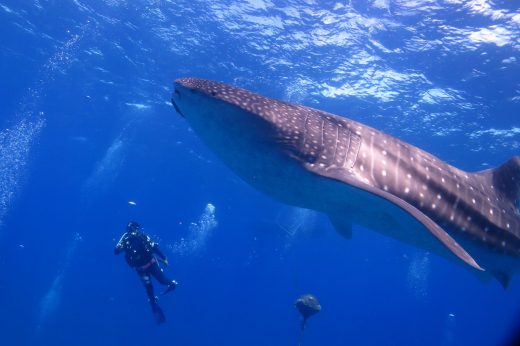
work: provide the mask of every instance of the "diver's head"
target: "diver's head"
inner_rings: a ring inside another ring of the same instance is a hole
[[[141,230],[141,226],[136,222],[135,221],[131,221],[127,224],[126,228],[127,232],[136,233],[140,231]]]

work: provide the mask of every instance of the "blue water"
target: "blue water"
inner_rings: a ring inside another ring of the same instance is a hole
[[[0,339],[1,345],[297,345],[300,319],[293,303],[301,293],[314,293],[321,303],[323,311],[309,320],[303,345],[502,345],[514,333],[520,317],[520,279],[515,277],[506,291],[495,281],[483,283],[463,267],[356,226],[352,240],[341,239],[323,215],[283,205],[252,189],[232,173],[204,146],[169,103],[174,78],[186,76],[209,78],[237,85],[269,96],[344,115],[380,129],[420,147],[462,169],[473,171],[493,167],[520,153],[520,5],[515,1],[465,0],[284,1],[64,0],[0,0]],[[172,263],[166,271],[180,283],[176,292],[159,300],[169,322],[155,326],[139,279],[112,250],[128,220],[137,220],[161,245]]]

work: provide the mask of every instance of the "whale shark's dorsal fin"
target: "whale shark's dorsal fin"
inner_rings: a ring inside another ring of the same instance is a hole
[[[518,219],[520,216],[520,156],[515,156],[503,164],[497,167],[474,173],[476,176],[480,176],[484,181],[485,185],[490,187],[492,191],[488,191],[488,195],[494,195],[502,210],[514,213]],[[520,238],[520,228],[518,226],[512,226],[509,232]],[[502,283],[503,287],[507,287],[510,275],[509,275],[507,280],[503,279],[499,279],[505,275],[493,275]],[[509,229],[509,224],[507,226]]]
[[[495,168],[482,171],[475,174],[480,175],[489,180],[490,185],[506,200],[506,202],[512,203],[512,205],[518,212],[520,196],[520,156],[515,156],[503,164]]]

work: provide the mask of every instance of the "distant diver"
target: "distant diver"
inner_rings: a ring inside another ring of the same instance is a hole
[[[149,236],[143,233],[141,227],[137,222],[131,221],[126,225],[126,231],[121,237],[114,250],[115,256],[124,251],[126,261],[130,267],[134,268],[142,281],[145,287],[149,302],[157,324],[160,324],[166,321],[165,316],[157,302],[158,298],[154,293],[154,289],[151,280],[152,275],[158,282],[167,287],[163,294],[169,293],[175,289],[177,285],[177,281],[168,279],[159,265],[157,260],[160,260],[164,265],[168,266],[168,259],[160,249],[158,243],[152,241]]]
[[[300,326],[301,330],[298,345],[302,345],[303,340],[303,336],[306,324],[308,318],[321,311],[321,306],[316,298],[311,294],[305,294],[296,299],[295,306],[298,310],[302,316],[302,320]]]

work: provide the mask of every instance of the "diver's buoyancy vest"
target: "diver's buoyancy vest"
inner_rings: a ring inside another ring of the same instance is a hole
[[[147,237],[143,234],[139,233],[140,234],[129,234],[124,241],[125,255],[126,262],[132,267],[137,267],[142,266],[150,262],[153,256],[153,249]]]

